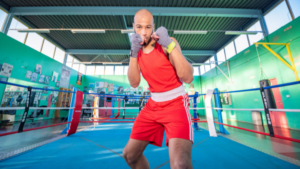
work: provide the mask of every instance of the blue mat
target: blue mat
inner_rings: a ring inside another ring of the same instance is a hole
[[[129,138],[130,132],[132,127],[132,123],[106,123],[83,131],[48,144],[13,157],[0,162],[0,169],[7,169],[32,168],[54,169],[67,168],[78,169],[80,168],[95,169],[95,167],[102,168],[129,168],[122,157],[122,152]],[[299,167],[287,162],[281,160],[240,144],[220,136],[215,138],[209,137],[208,131],[204,130],[200,131],[195,131],[195,138],[194,147],[192,151],[192,160],[194,168],[226,168],[235,169],[260,168],[264,169],[273,168],[287,168],[291,169]],[[144,153],[150,164],[151,168],[170,168],[168,149],[165,145],[165,139],[162,147],[158,147],[151,145],[147,147]]]

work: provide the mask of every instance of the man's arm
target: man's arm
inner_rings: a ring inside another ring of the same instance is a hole
[[[180,79],[184,82],[190,84],[193,80],[194,79],[193,75],[193,71],[194,71],[192,66],[186,59],[182,54],[180,46],[176,39],[172,37],[170,37],[176,44],[176,46],[172,51],[169,55],[166,50],[165,48],[164,51],[169,57],[169,59],[171,63],[175,68],[177,74]]]
[[[140,80],[140,68],[137,61],[137,58],[130,57],[130,60],[128,70],[128,79],[130,83],[131,86],[135,88],[139,86]]]

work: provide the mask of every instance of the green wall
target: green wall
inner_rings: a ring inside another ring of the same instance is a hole
[[[16,83],[17,84],[43,88],[45,86],[51,86],[55,88],[55,89],[59,89],[59,87],[55,87],[55,82],[50,81],[49,85],[43,84],[36,82],[31,82],[30,79],[25,78],[27,70],[34,72],[37,64],[42,65],[42,75],[52,76],[53,70],[60,74],[59,75],[58,80],[60,77],[62,67],[61,63],[39,52],[0,32],[0,63],[7,63],[13,65],[13,69],[10,77],[8,80],[8,82]],[[70,79],[70,84],[72,84],[79,89],[83,89],[82,85],[80,86],[76,84],[78,72],[72,69]],[[4,84],[0,84],[0,100],[2,100],[4,90],[5,86]],[[19,120],[24,111],[20,110],[21,111],[17,111],[16,118],[15,120]],[[54,110],[51,110],[50,113],[49,118],[53,117]],[[42,101],[39,105],[47,105],[46,101]],[[61,113],[61,116],[66,116],[66,113]],[[43,95],[48,95],[52,92],[48,92],[48,94]]]
[[[2,33],[0,33],[0,63],[7,63],[13,65],[14,67],[8,82],[19,84],[27,86],[39,87],[50,86],[59,89],[59,87],[55,87],[55,82],[50,81],[49,85],[43,84],[36,82],[31,82],[30,79],[25,78],[27,70],[34,71],[36,67],[36,63],[42,65],[42,75],[52,76],[53,70],[60,74],[59,75],[58,79],[60,79],[62,64],[51,58],[37,51]],[[107,75],[91,76],[87,75],[83,75],[82,79],[82,83],[80,86],[76,84],[78,72],[72,69],[70,79],[70,83],[82,91],[85,86],[89,87],[89,83],[94,83],[97,81],[101,81],[115,84],[119,86],[123,86],[125,90],[125,88],[130,88],[129,82],[127,76],[123,75],[115,75],[111,76]],[[199,76],[195,76],[193,82],[195,91],[202,92],[200,85],[201,85]],[[18,109],[15,120],[20,120],[21,117],[24,111]],[[0,84],[0,97],[2,101],[2,99],[5,86],[4,84]],[[139,86],[148,86],[148,85],[144,78],[141,75],[141,81]],[[48,118],[54,118],[54,110],[51,110]],[[39,105],[47,105],[47,101],[41,101]],[[61,116],[66,116],[67,112],[61,111]],[[189,92],[189,85],[185,84],[186,91]],[[126,110],[126,112],[136,112],[138,111],[132,110]],[[51,94],[51,91],[46,94],[41,94],[47,96]],[[52,107],[56,107],[53,104]],[[117,103],[114,105],[117,106]]]
[[[222,73],[216,68],[213,69],[201,76],[202,91],[205,92],[209,89],[217,88],[221,91],[227,90],[230,91],[255,88],[259,87],[259,81],[262,77],[257,52],[254,44],[243,51],[239,53],[230,59],[229,70],[230,68],[231,79],[234,83],[229,85],[228,81]],[[290,43],[291,52],[298,71],[300,70],[300,17],[285,25],[259,42]],[[270,79],[276,78],[278,83],[279,84],[296,81],[295,76],[292,71],[284,64],[266,49],[263,46],[259,45],[258,50],[263,70],[267,78]],[[259,91],[249,91],[251,92],[233,93],[231,95],[232,106],[222,106],[225,108],[263,108],[262,100]],[[300,85],[292,85],[294,86],[280,87],[280,91],[283,103],[285,109],[300,109]],[[252,123],[251,113],[244,111],[223,111],[223,118]],[[300,113],[296,113],[286,112],[286,115],[289,127],[295,129],[300,129],[300,122],[299,124]],[[289,63],[290,63],[287,51],[285,46],[278,46],[270,45],[271,48]],[[223,62],[219,67],[228,75],[228,68]],[[265,117],[263,122],[266,124]],[[289,99],[286,95],[290,95]]]

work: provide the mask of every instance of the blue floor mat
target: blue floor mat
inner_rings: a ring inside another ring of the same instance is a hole
[[[129,138],[132,126],[132,123],[114,123],[112,122],[96,126],[80,132],[29,151],[0,162],[0,169],[7,169],[36,168],[51,169],[69,168],[73,169],[88,168],[94,169],[95,167],[102,168],[129,168],[122,157],[122,152]],[[195,131],[194,142],[192,153],[193,168],[228,168],[232,169],[237,168],[261,168],[265,169],[272,168],[287,168],[291,169],[300,167],[271,156],[258,151],[220,136],[216,137],[209,137],[209,133],[205,130]],[[165,145],[165,137],[163,147],[158,147],[151,145],[147,147],[144,153],[150,164],[151,168],[155,168],[159,166],[162,168],[170,168],[168,149]]]

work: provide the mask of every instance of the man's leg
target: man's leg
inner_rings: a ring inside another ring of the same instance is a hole
[[[132,139],[129,139],[129,140],[123,151],[123,156],[128,165],[133,169],[150,169],[149,163],[148,162],[146,158],[142,153],[149,143],[149,141],[145,141]]]
[[[192,147],[192,141],[184,139],[176,138],[171,138],[169,141],[169,152],[171,169],[192,169],[191,153]]]

